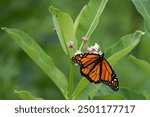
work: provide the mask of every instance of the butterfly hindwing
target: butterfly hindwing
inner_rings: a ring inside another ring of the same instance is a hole
[[[81,54],[78,54],[73,57],[72,56],[72,60],[76,63],[80,65],[80,71],[81,75],[82,75],[87,78],[90,82],[97,83],[101,83],[101,82],[107,85],[113,89],[113,90],[117,91],[119,86],[119,85],[117,77],[115,73],[110,65],[104,57],[104,52],[102,55],[93,53],[85,53]]]
[[[102,83],[106,84],[107,85],[113,89],[113,90],[117,91],[119,88],[119,83],[116,75],[109,63],[104,59],[102,62],[102,70],[101,77]]]

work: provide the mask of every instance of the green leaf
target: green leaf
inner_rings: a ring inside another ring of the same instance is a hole
[[[90,0],[90,2],[85,6],[77,17],[75,21],[75,25],[74,23],[75,29],[75,35],[78,40],[79,46],[81,43],[81,39],[83,36],[87,36],[89,39],[91,35],[95,29],[99,21],[99,18],[103,11],[108,0]]]
[[[144,96],[145,95],[140,92],[135,91],[131,89],[125,88],[120,88],[120,91],[117,93],[125,98],[125,99],[130,100],[144,100],[147,98]]]
[[[123,37],[116,43],[111,46],[106,53],[107,57],[109,57],[108,60],[111,64],[113,66],[121,59],[126,55],[133,49],[134,49],[139,42],[140,40],[141,35],[142,35],[145,33],[141,31],[136,31],[135,33],[131,34],[128,35]]]
[[[111,89],[109,89],[111,88],[104,84],[99,84],[99,86],[97,86],[97,88],[91,92],[90,97],[90,99],[95,99],[93,100],[97,99],[102,100],[104,99],[109,100],[118,100],[123,99],[125,98],[117,94],[116,93],[116,92]]]
[[[15,89],[15,94],[19,97],[24,100],[44,100],[41,98],[37,98],[33,96],[30,92],[26,91],[16,91]]]
[[[100,86],[98,83],[97,85],[89,82],[86,78],[83,77],[78,84],[73,94],[73,99],[92,99],[97,91],[100,87]]]
[[[60,90],[66,99],[67,98],[68,90],[67,92],[68,87],[68,83],[66,78],[64,74],[55,66],[50,56],[48,56],[36,42],[29,36],[25,33],[17,29],[12,29],[8,28],[4,27],[6,28],[1,28],[3,29],[7,32],[18,45],[23,49],[36,64],[45,72],[56,85]]]
[[[93,94],[92,93],[98,90],[98,88],[99,84],[95,84],[91,83],[85,88],[84,87],[84,91],[83,89],[82,92],[75,98],[78,100],[82,100],[80,99],[85,100],[92,99],[93,98]]]
[[[106,99],[111,100],[109,99],[113,100],[117,99],[117,100],[121,99],[122,101],[122,99],[129,100],[142,100],[146,99],[144,95],[142,93],[134,91],[130,89],[126,88],[120,88],[119,91],[115,92],[111,90],[109,89],[111,88],[104,87],[100,87],[102,88],[98,91],[93,99],[103,99],[108,100]]]
[[[141,68],[142,71],[149,76],[150,79],[150,64],[147,62],[143,60],[137,58],[131,55],[129,57],[129,61],[130,60],[134,63],[140,68]]]
[[[75,99],[81,94],[83,90],[87,88],[90,84],[90,83],[86,78],[82,78],[78,84],[74,92],[72,97],[74,98],[72,99]]]
[[[74,53],[73,49],[69,49],[67,46],[67,44],[69,41],[73,41],[75,44],[77,48],[77,43],[75,38],[74,29],[72,18],[66,13],[61,11],[61,10],[58,9],[53,7],[54,6],[50,6],[49,9],[52,14],[53,18],[53,22],[56,29],[57,34],[59,38],[59,40],[65,53],[68,55],[68,53],[71,57]]]
[[[78,40],[78,41],[79,46],[81,43],[81,39],[83,36],[87,36],[89,39],[91,35],[95,29],[99,21],[99,18],[103,11],[108,0],[92,0],[81,10],[80,14],[77,17],[75,21],[74,27],[75,25],[75,33],[76,37]],[[93,88],[92,87],[96,85],[91,85],[91,83],[85,78],[83,78],[79,83],[76,88],[73,94],[73,99],[84,99],[88,98],[89,94],[89,90],[91,90],[92,92]]]
[[[144,24],[146,32],[146,35],[147,33],[150,38],[150,0],[132,0],[132,1],[136,7],[137,11],[143,16],[144,20]]]

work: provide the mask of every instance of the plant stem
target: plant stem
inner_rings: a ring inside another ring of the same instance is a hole
[[[71,101],[72,98],[72,91],[73,87],[74,73],[74,65],[71,61],[70,66],[70,77],[68,89],[68,96]]]
[[[83,40],[79,48],[79,51],[81,51],[82,47],[84,44]]]

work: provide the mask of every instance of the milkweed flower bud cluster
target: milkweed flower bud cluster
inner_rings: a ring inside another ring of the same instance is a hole
[[[96,42],[94,46],[91,46],[87,48],[87,49],[89,53],[98,53],[98,51],[100,47]]]
[[[100,47],[96,42],[95,45],[88,47],[87,48],[88,53],[94,53],[102,55],[100,54],[102,54],[101,50],[99,53],[98,51]],[[75,50],[75,48],[74,42],[73,41],[69,41],[67,44],[67,46],[72,49],[73,49],[76,51],[75,55],[83,53],[81,51],[81,50]],[[83,38],[82,36],[82,40],[85,44],[86,41],[87,43],[89,39],[87,38],[89,37],[84,36]]]

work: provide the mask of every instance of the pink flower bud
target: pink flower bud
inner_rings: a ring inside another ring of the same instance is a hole
[[[94,46],[91,46],[87,48],[87,49],[89,53],[98,53],[99,46],[96,42]]]
[[[85,42],[87,42],[89,40],[88,37],[84,36],[83,38],[82,36],[82,40]]]
[[[73,41],[69,41],[67,44],[68,47],[70,48],[74,48],[74,42]]]

